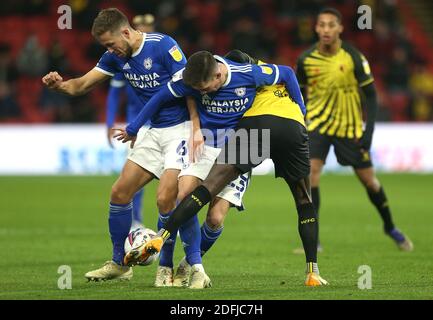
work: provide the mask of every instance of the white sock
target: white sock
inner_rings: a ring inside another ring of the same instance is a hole
[[[200,270],[199,271],[204,273],[205,272],[204,268],[202,264],[195,264],[191,267],[196,269]]]

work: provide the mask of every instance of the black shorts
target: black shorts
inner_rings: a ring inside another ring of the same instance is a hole
[[[261,115],[257,116],[241,118],[236,129],[235,134],[231,135],[217,160],[218,163],[227,163],[235,165],[242,173],[248,172],[253,168],[260,164],[264,159],[269,158],[273,160],[275,167],[275,176],[284,178],[285,180],[296,181],[308,177],[310,172],[308,136],[306,128],[297,121],[276,116],[268,115]]]
[[[360,146],[355,139],[342,138],[331,136],[319,133],[317,129],[313,131],[309,132],[310,154],[311,159],[320,159],[325,163],[331,145],[333,145],[335,153],[338,163],[344,166],[351,166],[356,169],[368,168],[372,166],[370,155],[368,151],[361,150]]]

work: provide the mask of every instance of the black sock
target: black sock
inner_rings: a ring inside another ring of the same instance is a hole
[[[306,263],[317,263],[318,227],[318,220],[317,216],[316,211],[312,203],[307,203],[297,207],[298,215],[298,229],[303,245],[306,256]]]
[[[312,197],[312,201],[316,210],[317,215],[319,212],[320,200],[320,196],[319,187],[312,187],[311,190]]]
[[[207,188],[203,186],[199,186],[183,200],[181,201],[172,214],[171,214],[164,227],[165,230],[171,233],[176,230],[187,221],[195,215],[211,200],[211,196]]]
[[[387,198],[382,187],[381,187],[379,191],[380,192],[375,193],[368,190],[367,190],[370,201],[372,202],[378,211],[383,221],[384,225],[384,229],[387,233],[388,232],[395,228],[394,224],[392,220],[391,214],[388,203]]]
[[[317,218],[319,218],[319,214],[320,198],[320,194],[319,187],[313,187],[311,188],[312,200],[313,204],[316,210]],[[318,230],[318,246],[320,246],[319,233],[319,229]],[[318,229],[320,227],[318,225],[317,227]]]

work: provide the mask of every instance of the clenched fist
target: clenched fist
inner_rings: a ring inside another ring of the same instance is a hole
[[[42,78],[42,82],[49,88],[51,89],[55,89],[59,88],[60,84],[62,83],[63,79],[58,73],[59,72],[50,72]]]

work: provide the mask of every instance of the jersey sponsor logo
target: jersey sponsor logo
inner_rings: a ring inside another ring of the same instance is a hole
[[[131,66],[130,68],[129,63],[125,63],[125,65],[123,67],[124,71],[125,70],[131,69]]]
[[[208,99],[209,96],[205,95],[203,96],[202,97],[201,102],[204,106],[209,107],[215,107],[232,108],[245,107],[250,100],[247,98],[231,100],[216,100]],[[238,112],[236,111],[226,111],[229,112]]]
[[[267,66],[260,66],[260,69],[261,67],[263,73],[269,75],[271,75],[273,72],[272,68]]]
[[[361,58],[362,60],[362,64],[365,74],[368,75],[371,73],[371,70],[368,62],[364,56],[362,54]]]
[[[154,72],[155,73],[141,75],[128,73],[124,73],[125,78],[130,82],[131,86],[142,89],[145,88],[153,88],[159,86],[160,86],[160,82],[156,79],[159,79],[160,77],[158,73]]]
[[[245,96],[246,92],[246,88],[244,87],[239,87],[241,88],[237,88],[234,90],[235,94],[239,97],[241,97]]]
[[[208,113],[215,113],[219,114],[232,113],[241,113],[245,111],[246,110],[246,106],[244,104],[243,106],[226,108],[213,106],[206,106],[206,109]]]
[[[182,59],[182,54],[178,48],[177,46],[173,46],[170,50],[169,48],[169,52],[172,57],[176,62],[180,62]]]
[[[152,67],[152,59],[150,58],[146,58],[144,61],[144,65],[145,69],[150,70]]]

